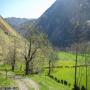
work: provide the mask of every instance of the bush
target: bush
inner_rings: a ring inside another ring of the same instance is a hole
[[[57,80],[58,83],[60,83],[60,80]]]
[[[63,80],[61,80],[62,85],[63,84]]]
[[[87,89],[83,86],[82,85],[81,90],[85,90]]]
[[[76,85],[73,86],[75,87],[71,90],[81,90],[79,89],[81,88]]]
[[[68,86],[70,87],[71,85],[69,82]]]
[[[64,85],[67,85],[67,81],[65,79],[64,81]]]
[[[56,76],[55,78],[54,78],[56,82],[57,80]]]

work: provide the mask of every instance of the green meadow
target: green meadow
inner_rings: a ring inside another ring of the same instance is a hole
[[[62,80],[64,81],[66,80],[69,85],[70,83],[70,86],[59,83],[58,83],[54,80],[50,78],[47,76],[47,71],[49,70],[45,70],[45,73],[44,73],[40,75],[36,75],[31,77],[32,79],[36,80],[39,84],[41,88],[40,90],[72,90],[72,89],[74,85],[74,81],[75,75],[74,76],[75,72],[75,68],[71,66],[74,66],[75,64],[75,58],[76,58],[75,54],[64,52],[59,52],[58,54],[59,60],[55,62],[57,63],[53,64],[56,66],[62,66],[62,68],[56,68],[52,69],[51,76],[52,74],[55,79],[55,76],[58,80]],[[77,67],[77,82],[79,87],[81,88],[82,86],[86,87],[86,73],[85,75],[86,71],[86,67]],[[82,55],[78,55],[78,65],[82,65],[85,64],[85,59]],[[88,78],[88,83],[87,81],[88,85],[88,90],[90,89],[90,67],[88,67],[88,76],[87,74]],[[89,61],[90,57],[89,56],[87,60]],[[52,87],[51,89],[49,88]]]
[[[58,79],[59,80],[67,81],[67,84],[70,84],[70,87],[69,85],[65,85],[61,83],[56,82],[55,80],[51,78],[47,75],[48,73],[48,69],[46,69],[42,72],[36,75],[30,75],[26,77],[28,77],[35,81],[37,83],[38,83],[40,90],[72,90],[72,89],[74,85],[74,79],[75,67],[71,67],[75,65],[75,56],[76,58],[75,54],[64,52],[59,52],[58,54],[59,60],[57,60],[54,64],[54,66],[63,66],[60,68],[53,68],[51,72],[51,74],[53,77]],[[9,74],[11,74],[11,76],[17,74],[22,75],[24,74],[23,70],[22,72],[23,68],[20,72],[20,69],[16,70],[13,73],[10,69],[11,67],[7,65],[0,65],[0,86],[12,86],[16,84],[15,81],[9,78],[6,79],[6,74],[5,70],[7,67],[8,73]],[[86,87],[86,68],[84,67],[78,67],[77,70],[77,82],[79,87],[83,87],[82,86]],[[80,65],[85,64],[85,59],[82,55],[78,55],[78,65]],[[90,89],[90,68],[88,65],[88,90]],[[90,57],[88,57],[87,60],[89,62]],[[16,64],[18,65],[19,68],[20,66],[20,64]],[[24,67],[23,65],[22,67]]]

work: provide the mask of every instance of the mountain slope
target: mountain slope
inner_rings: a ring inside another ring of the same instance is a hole
[[[14,45],[17,51],[17,58],[21,56],[19,53],[20,52],[24,51],[23,50],[24,40],[24,38],[22,38],[9,24],[3,19],[4,18],[0,16],[0,60],[5,60],[5,58],[6,58],[10,55],[8,54],[12,54],[13,53],[14,47]],[[10,53],[11,51],[12,53]]]
[[[32,21],[27,21],[17,27],[20,32],[26,34],[26,31],[28,35],[29,34],[28,31],[29,29],[33,29],[32,26],[32,25],[37,28],[36,29],[40,30],[46,33],[48,37],[48,38],[53,45],[57,47],[67,47],[71,45],[76,42],[75,41],[76,39],[80,42],[86,41],[90,41],[90,1],[88,0],[56,0],[56,2],[47,10],[46,11],[42,16],[33,22],[34,21],[30,22]],[[77,32],[77,36],[76,34]]]
[[[12,17],[10,18],[5,18],[6,21],[14,28],[15,28],[16,31],[22,35],[25,35],[26,31],[26,30],[21,28],[22,26],[23,28],[25,24],[26,27],[28,24],[29,22],[29,24],[34,23],[32,22],[36,20],[34,19],[19,18]]]
[[[36,25],[40,29],[44,31],[48,36],[49,40],[56,46],[60,47],[61,46],[68,46],[68,44],[73,43],[73,42],[75,38],[75,30],[74,30],[76,25],[79,24],[80,27],[78,31],[80,31],[79,33],[82,37],[80,37],[80,39],[83,37],[87,37],[86,38],[86,40],[90,40],[90,29],[87,25],[87,21],[89,21],[90,19],[90,1],[88,0],[56,0],[56,1],[42,16],[37,20]],[[82,34],[85,33],[84,35]]]
[[[16,31],[12,28],[11,27],[8,23],[7,25],[7,22],[3,19],[4,18],[0,16],[0,27],[5,33],[9,34],[16,35]]]

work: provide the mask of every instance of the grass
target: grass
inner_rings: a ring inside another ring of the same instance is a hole
[[[15,87],[16,85],[15,81],[11,78],[9,78],[14,76],[14,74],[15,73],[11,72],[11,68],[10,65],[5,64],[1,64],[0,67],[0,87]]]
[[[14,80],[10,78],[9,79],[7,75],[6,77],[6,72],[4,71],[0,71],[0,87],[14,87],[16,84]]]
[[[72,90],[72,89],[74,85],[74,77],[75,69],[73,68],[65,68],[65,66],[74,66],[75,64],[75,56],[76,58],[75,54],[68,53],[64,52],[59,52],[58,54],[59,60],[55,63],[54,64],[54,65],[59,66],[63,66],[63,68],[54,68],[51,74],[52,75],[58,79],[59,80],[66,80],[69,84],[70,82],[70,87],[62,85],[63,84],[59,84],[54,80],[52,79],[47,76],[46,75],[48,70],[45,70],[45,72],[43,74],[31,76],[29,77],[36,81],[39,85],[40,86],[40,90]],[[81,67],[77,69],[77,82],[79,87],[81,88],[82,86],[86,86],[86,71],[85,67]],[[83,56],[79,55],[78,56],[78,65],[86,63],[85,62],[85,58]],[[88,67],[88,90],[90,89],[90,67]],[[90,58],[89,56],[88,60],[88,62]]]
[[[14,87],[15,86],[15,82],[12,80],[8,78],[6,80],[5,76],[1,76],[0,74],[0,87]]]
[[[39,84],[40,90],[72,90],[74,83],[74,68],[65,68],[65,66],[71,66],[75,65],[75,55],[70,53],[63,52],[59,52],[58,54],[59,60],[54,63],[54,65],[59,66],[63,66],[63,68],[54,68],[51,74],[52,75],[58,79],[59,80],[65,80],[72,85],[69,87],[70,86],[66,86],[62,84],[58,83],[54,80],[47,76],[47,71],[49,70],[44,70],[46,71],[42,73],[37,75],[30,75],[29,77],[33,80],[37,82]],[[8,69],[9,71],[11,67],[8,65],[0,65],[0,70],[1,70],[0,73],[1,73],[0,76],[1,74],[0,79],[0,86],[11,86],[9,85],[14,86],[11,84],[15,84],[14,81],[8,78],[6,81],[5,76],[6,75],[1,72],[7,67],[7,71]],[[85,72],[85,67],[80,67],[82,68],[78,68],[77,72],[77,76],[78,84],[81,88],[83,84],[85,87],[86,78],[85,80],[86,75],[85,74],[86,70]],[[20,70],[21,64],[17,62],[17,67],[14,73],[15,74],[23,75],[24,73],[23,69],[25,68],[22,64],[22,70]],[[84,64],[85,60],[83,56],[79,55],[78,58],[78,65],[83,64]],[[88,67],[88,90],[90,89],[90,67]],[[88,62],[89,60],[90,58],[88,58]],[[12,73],[10,71],[8,72]]]
[[[61,80],[62,79],[63,80],[67,80],[67,82],[71,83],[71,87],[73,87],[74,83],[74,68],[68,68],[62,67],[64,68],[58,68],[54,69],[54,72],[53,70],[52,75],[56,77]],[[56,62],[56,65],[71,66],[75,65],[75,55],[73,54],[62,52],[60,52],[59,55],[60,60]],[[86,78],[85,80],[86,76],[86,73],[85,75],[86,71],[85,67],[81,67],[77,69],[77,75],[78,85],[81,87],[83,84],[85,87]],[[78,58],[78,66],[80,64],[84,64],[85,62],[84,57],[79,55]],[[88,67],[88,90],[90,89],[90,67]]]
[[[41,74],[39,75],[30,76],[30,78],[31,78],[37,82],[39,84],[40,90],[69,90],[69,87],[62,85],[58,83],[54,80],[47,76]]]

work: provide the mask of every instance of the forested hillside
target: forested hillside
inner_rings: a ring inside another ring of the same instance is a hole
[[[49,39],[54,45],[59,47],[62,46],[68,46],[69,44],[74,42],[75,38],[75,33],[77,29],[78,32],[76,33],[79,33],[79,38],[81,41],[82,37],[84,41],[86,39],[87,41],[90,40],[90,1],[88,0],[56,0],[56,2],[41,16],[37,21],[36,26],[38,27],[47,34]]]
[[[7,60],[8,63],[8,60],[12,59],[10,57],[11,55],[12,57],[15,50],[17,54],[16,58],[17,57],[18,59],[22,57],[21,56],[20,52],[23,52],[24,47],[23,46],[25,42],[24,38],[19,35],[7,22],[3,19],[4,18],[0,16],[0,56],[1,58],[0,59],[3,63],[6,59]],[[5,58],[9,58],[7,59]]]

